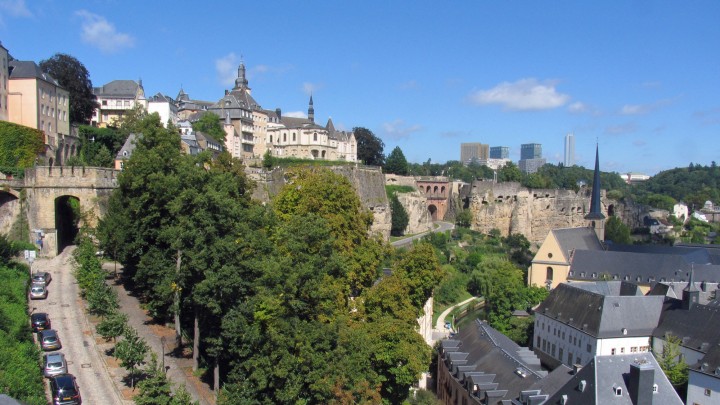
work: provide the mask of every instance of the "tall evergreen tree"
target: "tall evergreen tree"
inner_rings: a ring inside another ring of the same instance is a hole
[[[408,175],[408,163],[402,151],[399,146],[396,146],[387,158],[386,163],[384,167],[384,172],[388,173],[400,175]]]
[[[408,214],[404,207],[400,202],[396,194],[392,194],[390,198],[391,218],[391,236],[399,236],[403,235],[405,230],[408,226],[409,220]]]

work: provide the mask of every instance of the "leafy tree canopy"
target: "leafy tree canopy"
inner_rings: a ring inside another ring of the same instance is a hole
[[[45,150],[45,137],[43,132],[39,130],[8,122],[4,121],[0,121],[0,168],[26,168],[31,167],[35,164],[36,160]]]
[[[404,207],[400,202],[396,194],[392,194],[390,198],[391,220],[391,236],[400,236],[404,234],[405,230],[408,226],[409,220],[408,214]]]
[[[193,130],[209,135],[224,147],[225,145],[225,138],[226,134],[221,123],[221,118],[216,114],[212,112],[207,112],[202,115],[200,119],[192,123]]]
[[[357,144],[357,158],[365,164],[367,165],[380,166],[384,166],[385,162],[385,156],[383,151],[385,146],[382,140],[378,137],[369,129],[362,127],[354,127],[353,131]]]
[[[612,216],[605,222],[605,239],[610,240],[618,244],[631,244],[632,242],[630,235],[630,231],[629,227],[622,222],[618,217]]]
[[[88,70],[81,62],[71,55],[58,53],[46,60],[41,61],[39,65],[44,72],[49,74],[57,80],[62,87],[68,90],[70,99],[70,119],[71,123],[89,124],[94,111],[97,107],[96,97],[93,93],[93,87]]]
[[[400,175],[408,175],[408,163],[402,151],[399,146],[396,146],[388,157],[385,164],[384,171],[388,173]]]

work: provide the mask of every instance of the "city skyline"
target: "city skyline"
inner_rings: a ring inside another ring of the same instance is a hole
[[[253,95],[266,110],[281,108],[285,115],[306,116],[309,94],[314,95],[316,120],[323,122],[331,117],[338,129],[349,130],[356,126],[368,127],[384,141],[386,154],[398,145],[410,162],[457,160],[460,144],[478,142],[492,146],[510,146],[510,160],[519,161],[521,144],[539,143],[549,164],[563,163],[565,133],[575,134],[575,164],[590,168],[593,164],[595,143],[602,149],[602,171],[654,173],[691,163],[709,165],[720,153],[716,140],[720,132],[720,104],[710,89],[720,89],[720,55],[712,38],[720,38],[720,2],[579,4],[555,2],[514,4],[481,2],[438,8],[436,3],[421,0],[410,7],[395,3],[326,4],[322,6],[282,1],[271,4],[238,5],[229,3],[204,8],[182,0],[171,4],[148,2],[89,1],[81,4],[44,1],[0,0],[0,41],[15,59],[39,62],[59,52],[73,55],[86,65],[96,88],[116,79],[142,80],[148,97],[160,92],[174,98],[181,88],[194,99],[217,101],[231,88],[240,62],[245,62]]]

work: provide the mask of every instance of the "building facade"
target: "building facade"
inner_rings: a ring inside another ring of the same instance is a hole
[[[503,146],[498,146],[494,147],[490,147],[490,156],[488,156],[492,159],[509,159],[509,147]]]
[[[160,116],[160,121],[163,126],[167,127],[169,122],[173,125],[177,125],[178,121],[178,110],[177,103],[170,97],[161,93],[157,93],[157,94],[149,98],[147,102],[147,111],[149,114],[156,113]]]
[[[538,159],[542,158],[542,148],[541,144],[533,143],[528,144],[521,144],[521,160]]]
[[[575,165],[575,138],[573,133],[567,133],[564,139],[564,161],[563,163],[565,167],[570,167]]]
[[[540,167],[546,164],[546,159],[542,158],[536,158],[534,159],[521,159],[518,163],[518,167],[521,172],[528,174],[536,173]]]
[[[462,164],[468,164],[475,159],[477,161],[486,160],[489,158],[489,145],[480,143],[461,143],[460,159]]]
[[[9,67],[8,63],[9,55],[7,49],[2,46],[0,41],[0,120],[8,121],[9,118],[8,113],[8,90],[9,82],[8,84]]]
[[[93,93],[97,98],[98,107],[95,110],[91,121],[92,125],[100,127],[105,127],[109,125],[114,125],[115,121],[119,120],[124,114],[138,106],[147,111],[148,105],[141,79],[138,83],[132,80],[114,80],[102,86],[93,89]]]
[[[70,136],[69,97],[69,92],[60,86],[56,79],[42,71],[36,63],[31,61],[12,61],[8,63],[9,68],[8,89],[8,121],[40,130],[45,133],[47,149],[46,156],[50,165],[60,164],[69,156],[75,155],[74,144],[72,150],[67,150],[63,147],[65,138]]]

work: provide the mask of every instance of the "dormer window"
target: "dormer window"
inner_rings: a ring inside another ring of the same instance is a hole
[[[616,385],[613,389],[615,396],[622,396],[622,387],[617,386]]]

